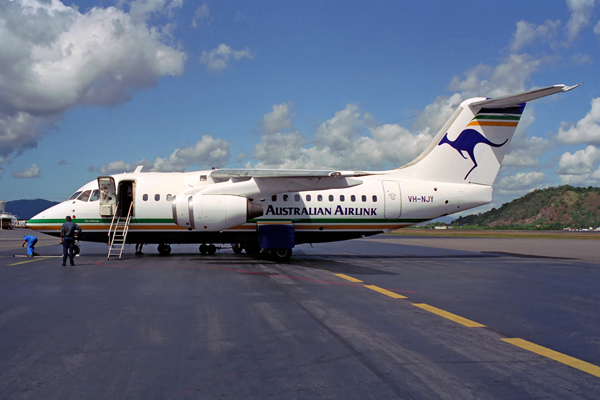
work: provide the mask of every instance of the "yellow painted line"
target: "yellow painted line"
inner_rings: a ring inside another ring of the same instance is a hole
[[[538,345],[519,338],[506,338],[501,340],[516,346],[554,360],[577,369],[600,378],[600,367],[555,351]]]
[[[340,273],[341,274],[333,274],[335,275],[342,278],[352,282],[360,283],[364,282],[362,281],[357,279]]]
[[[486,326],[478,323],[456,315],[451,313],[429,305],[425,304],[412,304],[415,306],[443,317],[463,325],[469,327],[484,327]]]
[[[365,287],[383,294],[393,298],[397,298],[403,299],[408,297],[406,297],[401,295],[384,289],[378,287],[373,285],[364,285],[364,287]]]
[[[48,259],[45,257],[35,257],[30,260],[20,262],[11,264],[8,264],[8,266],[13,266],[28,263],[36,261]]]

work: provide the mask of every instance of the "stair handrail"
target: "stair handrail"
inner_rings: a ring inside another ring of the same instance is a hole
[[[119,202],[117,202],[116,205],[115,211],[113,214],[113,218],[112,218],[110,227],[108,233],[108,240],[109,246],[112,246],[112,241],[114,241],[114,235],[113,233],[113,238],[111,241],[111,232],[112,232],[115,219],[117,217],[118,213],[119,206]]]
[[[131,202],[128,212],[123,231],[123,241],[119,255],[120,259],[124,248],[129,227],[130,222],[132,217],[133,204],[135,203]]]

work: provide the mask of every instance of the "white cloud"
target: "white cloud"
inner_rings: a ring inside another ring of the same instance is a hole
[[[562,175],[588,175],[592,173],[596,164],[600,161],[600,149],[592,145],[588,145],[584,150],[578,150],[572,154],[569,152],[565,152],[561,157],[559,161],[559,167],[557,172]]]
[[[579,53],[576,53],[571,56],[571,60],[577,65],[589,64],[593,64],[592,58],[588,55]]]
[[[526,82],[530,77],[546,60],[532,55],[511,53],[503,62],[494,67],[480,65],[468,71],[465,75],[464,81],[458,77],[454,77],[449,86],[449,90],[458,90],[462,92],[463,99],[476,96],[481,96],[493,98],[516,93],[526,90]]]
[[[264,116],[278,115],[277,124],[269,127],[261,137],[261,142],[256,145],[253,151],[253,156],[258,162],[254,164],[250,162],[246,163],[246,167],[263,168],[307,168],[312,169],[329,168],[358,170],[365,169],[380,169],[398,167],[418,156],[432,138],[428,130],[414,134],[399,125],[389,124],[376,126],[371,115],[362,111],[358,106],[350,104],[319,126],[311,138],[306,137],[292,126],[288,117],[290,113],[289,107],[282,111],[285,104],[274,106],[274,111]],[[273,131],[275,125],[290,132]],[[307,142],[311,143],[310,147],[304,146]]]
[[[571,43],[579,34],[583,28],[590,24],[590,19],[596,0],[567,0],[568,7],[571,12],[570,18],[566,25],[568,42]]]
[[[592,99],[590,111],[579,121],[575,125],[568,126],[568,124],[564,122],[562,123],[557,135],[557,139],[563,143],[572,144],[579,144],[583,143],[600,145],[600,97]]]
[[[101,174],[109,174],[127,172],[132,172],[136,166],[140,165],[144,166],[143,172],[184,172],[188,167],[193,166],[208,168],[213,166],[218,167],[227,164],[231,156],[230,149],[231,143],[221,139],[216,139],[209,135],[204,135],[201,140],[192,146],[185,146],[180,149],[175,149],[168,158],[157,157],[154,161],[146,159],[144,159],[131,163],[123,161],[115,161],[103,166],[99,167],[98,170]]]
[[[98,167],[98,172],[102,175],[107,175],[128,172],[134,172],[135,166],[129,163],[122,161],[116,161],[108,164],[104,166]]]
[[[209,51],[210,52],[203,51],[200,58],[200,62],[207,65],[207,68],[211,70],[218,71],[225,69],[228,65],[231,57],[237,61],[243,58],[253,59],[253,56],[247,47],[243,50],[235,50],[225,44],[221,44],[216,48]]]
[[[600,21],[594,26],[593,30],[594,34],[599,35],[600,35]]]
[[[26,149],[36,147],[38,141],[48,126],[59,121],[65,112],[79,106],[113,106],[130,99],[132,91],[155,86],[162,75],[181,75],[186,54],[181,51],[163,44],[165,37],[157,27],[150,27],[143,21],[134,22],[131,16],[114,7],[92,9],[83,15],[75,8],[65,6],[58,0],[39,2],[32,0],[0,1],[0,92],[0,161],[22,153]],[[163,3],[170,7],[178,2],[167,2],[152,2],[155,8]]]
[[[205,2],[195,10],[194,17],[192,23],[192,27],[196,28],[198,24],[199,21],[203,21],[206,20],[207,25],[210,25],[211,19],[209,19],[210,12],[208,4]]]
[[[520,50],[526,46],[533,44],[537,40],[543,43],[552,41],[555,37],[560,25],[560,20],[553,21],[548,19],[543,25],[538,25],[531,23],[522,20],[516,23],[517,26],[515,34],[513,36],[511,46],[510,45],[511,50],[515,52]]]
[[[296,130],[291,120],[295,115],[291,113],[291,109],[294,105],[293,102],[289,102],[277,105],[273,105],[273,112],[265,114],[260,124],[261,128],[266,134],[270,134],[285,130]]]
[[[501,192],[520,190],[530,190],[540,185],[545,180],[546,176],[543,172],[535,171],[529,172],[520,172],[513,176],[508,176],[499,180],[495,186],[495,190],[497,189],[500,193],[498,194],[504,194]]]
[[[26,178],[24,179],[34,178],[38,177],[40,173],[40,168],[35,164],[33,164],[23,172],[18,172],[12,171],[12,176],[16,178]]]
[[[120,7],[127,5],[129,6],[129,14],[135,23],[146,21],[153,16],[164,14],[171,15],[175,8],[181,8],[183,5],[183,0],[134,0],[132,1],[121,0],[117,3]]]

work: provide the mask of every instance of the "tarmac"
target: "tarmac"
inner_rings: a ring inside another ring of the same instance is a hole
[[[75,267],[61,267],[59,240],[42,234],[35,250],[42,256],[26,259],[21,237],[32,231],[17,229],[0,233],[0,399],[313,399],[317,398],[372,399],[594,399],[600,391],[600,254],[598,241],[549,239],[491,239],[423,238],[386,235],[344,242],[297,246],[289,263],[282,264],[221,249],[213,256],[200,256],[197,245],[173,245],[171,256],[159,257],[155,246],[144,246],[144,256],[134,256],[134,245],[126,247],[123,258],[106,260],[107,245],[83,242]]]

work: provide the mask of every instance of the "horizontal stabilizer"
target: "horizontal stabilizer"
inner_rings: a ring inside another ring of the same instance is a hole
[[[513,106],[557,93],[569,91],[581,85],[568,86],[560,84],[562,85],[556,85],[534,90],[514,95],[505,96],[493,99],[489,99],[470,103],[470,107],[495,108],[504,108]]]

